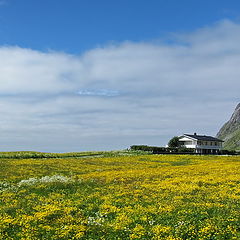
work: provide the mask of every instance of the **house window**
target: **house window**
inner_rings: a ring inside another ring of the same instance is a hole
[[[217,146],[217,142],[215,142],[215,146]]]

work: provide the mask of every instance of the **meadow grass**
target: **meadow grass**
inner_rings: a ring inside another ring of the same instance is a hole
[[[20,153],[0,153],[0,239],[22,239],[26,240],[43,239],[140,239],[166,239],[170,240],[193,239],[240,239],[240,156],[204,156],[182,155],[144,155],[140,152],[116,151],[114,152],[96,152],[47,155],[43,153],[28,152]],[[34,158],[34,154],[39,156]]]

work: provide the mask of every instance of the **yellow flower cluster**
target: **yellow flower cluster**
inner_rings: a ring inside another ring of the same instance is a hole
[[[82,239],[161,239],[167,240],[202,239],[240,239],[240,230],[239,226],[240,218],[240,156],[201,156],[179,155],[139,155],[135,156],[123,155],[124,156],[96,157],[85,157],[22,159],[0,159],[0,239],[20,239],[24,240],[51,239],[55,240]]]

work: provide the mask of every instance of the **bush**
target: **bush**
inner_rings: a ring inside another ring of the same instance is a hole
[[[175,147],[158,147],[154,146],[140,145],[134,145],[130,147],[130,150],[133,150],[146,151],[150,152],[154,154],[169,153],[194,153],[194,149],[190,149],[183,147],[179,148]]]
[[[224,150],[224,149],[220,151],[220,154],[223,155],[239,155],[239,153],[233,150]]]
[[[170,140],[168,143],[168,147],[175,148],[179,147],[179,137],[175,136],[171,139]]]
[[[178,148],[178,153],[194,153],[194,149],[192,148],[191,148],[182,147]]]

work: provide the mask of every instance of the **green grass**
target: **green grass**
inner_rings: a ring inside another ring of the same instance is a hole
[[[0,240],[36,240],[40,239],[57,240],[81,239],[86,240],[95,239],[118,240],[122,239],[152,240],[223,240],[240,239],[240,156],[154,155],[142,155],[138,152],[122,151],[55,154],[44,155],[45,153],[26,152],[4,153],[5,157],[0,159]],[[13,158],[16,154],[19,158]]]
[[[142,151],[136,151],[130,150],[132,151],[126,150],[120,150],[118,151],[100,151],[84,152],[80,152],[60,153],[47,153],[43,152],[27,151],[7,152],[0,152],[0,159],[24,159],[37,158],[41,159],[48,158],[70,158],[75,157],[73,158],[94,157],[103,157],[101,156],[108,157],[121,156],[125,156],[132,155],[130,156],[137,155],[145,155],[149,154],[149,153]]]

